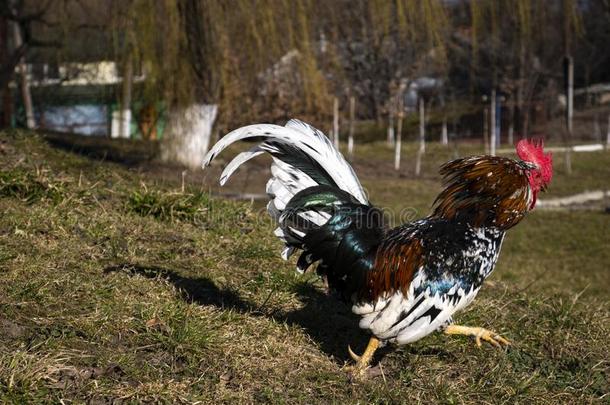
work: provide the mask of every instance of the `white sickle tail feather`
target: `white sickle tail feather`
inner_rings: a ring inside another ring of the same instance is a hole
[[[292,119],[284,126],[269,124],[259,124],[242,127],[231,132],[218,141],[204,158],[203,166],[204,170],[218,154],[231,144],[237,141],[255,137],[265,138],[262,142],[249,150],[238,154],[226,167],[221,175],[220,184],[223,185],[238,167],[252,158],[266,152],[272,155],[271,176],[265,189],[270,198],[267,208],[269,213],[280,225],[274,233],[287,244],[281,256],[286,259],[292,254],[295,248],[306,250],[304,239],[309,231],[320,228],[331,218],[333,210],[345,203],[363,205],[369,205],[364,191],[352,168],[322,132],[301,121]],[[298,198],[299,204],[290,204],[294,197],[305,190],[316,189],[306,193],[306,198]]]

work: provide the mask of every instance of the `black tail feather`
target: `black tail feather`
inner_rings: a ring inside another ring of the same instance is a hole
[[[304,250],[296,264],[302,272],[318,261],[318,273],[326,277],[331,288],[340,291],[347,300],[362,286],[367,272],[372,268],[377,248],[381,241],[385,232],[384,219],[380,210],[368,205],[361,204],[348,193],[330,186],[318,186],[309,188],[300,192],[292,198],[282,216],[281,227],[288,226],[292,227],[305,234],[299,240],[299,247]],[[305,219],[299,214],[306,212],[326,213],[331,216],[325,224],[319,225]]]

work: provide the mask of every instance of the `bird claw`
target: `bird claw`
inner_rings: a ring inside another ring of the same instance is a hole
[[[471,327],[456,325],[450,325],[445,329],[445,333],[450,334],[456,334],[474,336],[477,347],[482,347],[482,341],[487,342],[498,348],[502,348],[504,344],[504,346],[510,346],[511,342],[496,333],[487,329],[478,327]]]
[[[496,347],[501,349],[503,345],[506,346],[511,346],[511,342],[499,335],[492,331],[483,328],[479,328],[479,329],[475,335],[475,340],[477,347],[481,347],[482,345],[481,339],[482,340],[489,343]]]
[[[379,346],[380,342],[376,337],[372,337],[369,342],[365,351],[361,356],[355,354],[348,344],[348,352],[350,356],[356,363],[352,365],[347,365],[343,367],[344,371],[348,372],[350,382],[365,380],[366,379],[368,371],[374,353]]]
[[[348,374],[348,378],[350,382],[356,382],[366,380],[370,366],[366,365],[362,363],[358,363],[356,364],[343,366],[342,370]]]
[[[361,358],[362,357],[354,353],[349,345],[348,346],[348,352],[350,356],[355,362],[359,362]]]

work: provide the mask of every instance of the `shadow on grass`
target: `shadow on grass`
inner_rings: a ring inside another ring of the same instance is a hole
[[[108,161],[122,164],[128,167],[136,166],[148,163],[158,155],[158,143],[138,140],[126,139],[112,139],[96,136],[88,136],[50,131],[45,131],[43,135],[45,139],[51,146],[95,160]]]
[[[104,273],[117,272],[124,272],[130,274],[137,274],[150,278],[162,277],[178,288],[182,293],[184,300],[206,306],[210,305],[225,309],[230,309],[252,316],[265,316],[279,322],[285,322],[290,325],[298,325],[319,345],[321,350],[334,358],[337,363],[341,364],[350,359],[347,350],[349,344],[356,353],[363,351],[370,336],[358,327],[359,318],[353,314],[348,307],[335,298],[320,291],[310,284],[302,283],[297,286],[296,292],[304,306],[296,310],[285,313],[279,313],[273,310],[265,311],[263,306],[258,306],[241,298],[236,290],[222,289],[217,286],[209,278],[191,278],[182,276],[174,271],[158,267],[126,263],[105,268]],[[378,358],[387,354],[388,350],[380,350]]]

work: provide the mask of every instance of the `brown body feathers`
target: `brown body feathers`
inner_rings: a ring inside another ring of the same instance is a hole
[[[441,217],[446,219],[463,221],[476,227],[487,226],[494,226],[505,230],[515,225],[521,220],[528,210],[531,197],[526,172],[526,168],[523,163],[508,158],[489,156],[476,156],[455,160],[447,163],[441,167],[440,172],[444,179],[445,188],[436,199],[434,206],[433,216]]]

